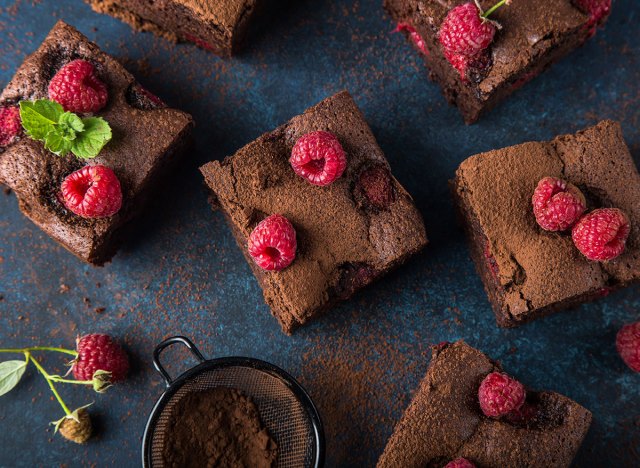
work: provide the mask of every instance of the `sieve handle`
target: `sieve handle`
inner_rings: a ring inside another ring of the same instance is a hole
[[[178,343],[183,345],[188,348],[198,361],[201,363],[205,361],[205,359],[195,345],[187,338],[183,336],[175,336],[167,339],[157,345],[153,353],[153,362],[154,366],[164,379],[168,388],[172,384],[173,380],[160,361],[160,355],[165,348]]]

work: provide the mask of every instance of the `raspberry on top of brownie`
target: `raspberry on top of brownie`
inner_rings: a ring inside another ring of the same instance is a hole
[[[430,77],[440,85],[447,100],[458,107],[467,123],[474,123],[481,115],[548,68],[552,64],[583,44],[608,19],[612,0],[556,0],[534,1],[482,0],[478,2],[467,0],[384,0],[384,6],[397,25],[397,30],[403,32],[421,54],[430,71]]]
[[[427,242],[423,221],[411,197],[392,175],[388,164],[361,112],[348,92],[341,92],[316,105],[277,129],[262,136],[222,162],[213,161],[200,168],[212,193],[214,206],[220,207],[262,287],[265,299],[285,332],[289,333],[318,315],[337,301],[347,298],[423,248]]]
[[[549,391],[532,391],[502,370],[501,365],[462,341],[454,343],[443,343],[432,348],[432,359],[427,372],[409,406],[398,423],[377,464],[377,468],[472,467],[569,467],[591,425],[592,415],[588,410],[565,396]]]
[[[620,125],[612,121],[604,121],[592,127],[572,135],[560,136],[549,142],[530,142],[473,156],[461,164],[452,183],[453,189],[469,239],[471,254],[488,294],[499,324],[503,326],[515,326],[545,314],[600,297],[613,289],[623,287],[640,279],[640,190],[640,176],[623,138]]]
[[[124,233],[123,228],[141,211],[164,172],[177,161],[188,140],[193,123],[191,115],[169,108],[157,97],[142,87],[121,65],[72,27],[59,21],[38,49],[26,59],[0,96],[0,182],[11,188],[17,197],[21,211],[45,232],[81,259],[96,265],[104,264],[114,255]]]

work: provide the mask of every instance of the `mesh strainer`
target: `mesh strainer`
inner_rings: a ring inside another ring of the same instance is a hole
[[[143,465],[148,468],[163,468],[163,449],[168,423],[174,407],[188,393],[220,387],[236,388],[252,399],[257,406],[261,419],[278,446],[277,467],[285,468],[322,467],[324,463],[324,434],[319,414],[307,393],[291,376],[281,369],[264,361],[243,357],[230,357],[206,360],[191,341],[185,337],[177,336],[164,341],[155,348],[153,358],[154,366],[165,380],[167,388],[156,404],[147,423],[143,439]],[[160,355],[165,348],[176,343],[186,346],[198,361],[198,365],[185,372],[173,380],[160,362]]]

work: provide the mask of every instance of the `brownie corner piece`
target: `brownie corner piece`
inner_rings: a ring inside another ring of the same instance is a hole
[[[162,0],[157,2],[134,0],[85,0],[96,12],[110,15],[127,23],[137,31],[149,31],[173,41],[182,41],[191,42],[222,57],[228,57],[237,52],[246,37],[250,24],[258,13],[266,8],[266,0]]]
[[[483,379],[492,372],[502,372],[501,365],[462,341],[438,345],[433,348],[433,356],[427,372],[412,400],[393,432],[377,464],[378,468],[402,467],[407,468],[440,467],[461,456],[477,466],[562,467],[569,467],[590,427],[592,416],[588,410],[569,398],[554,392],[526,390],[526,409],[519,418],[492,419],[483,414],[478,401],[478,389]]]
[[[453,192],[468,239],[471,256],[482,280],[499,325],[513,327],[536,318],[604,296],[612,290],[630,285],[640,279],[640,207],[637,202],[640,198],[640,176],[623,138],[620,124],[612,121],[602,121],[596,125],[574,134],[560,136],[549,142],[530,142],[472,156],[460,165],[452,182]],[[587,198],[587,211],[604,207],[614,207],[623,210],[630,220],[631,230],[624,252],[618,257],[606,262],[590,261],[580,253],[573,243],[570,230],[563,232],[547,232],[536,223],[531,199],[538,182],[548,176],[559,178],[577,186]]]
[[[220,208],[262,288],[266,302],[286,333],[311,320],[339,300],[343,300],[403,262],[423,248],[427,242],[423,221],[411,197],[392,175],[389,165],[362,114],[348,92],[344,91],[326,99],[272,132],[263,135],[223,161],[212,161],[201,168],[216,208]],[[338,140],[346,153],[347,164],[343,175],[327,186],[316,186],[295,174],[289,161],[294,144],[301,137],[315,131],[330,131]],[[260,221],[271,214],[282,214],[294,225],[298,244],[295,261],[282,271],[265,271],[258,266],[249,254],[247,244],[249,235]]]
[[[596,28],[603,25],[610,13],[610,6],[590,13],[579,2],[571,0],[549,0],[542,2],[516,1],[500,8],[490,16],[502,26],[496,32],[493,40],[487,49],[457,69],[447,60],[439,40],[440,29],[450,9],[462,4],[467,0],[448,2],[436,0],[384,0],[385,9],[397,25],[397,30],[402,32],[422,56],[430,72],[430,78],[439,84],[447,100],[458,108],[467,124],[477,121],[480,116],[559,60],[581,45],[596,33]],[[492,0],[483,0],[479,3],[486,10],[497,2]]]
[[[92,264],[102,265],[112,258],[124,236],[126,227],[142,210],[166,171],[179,161],[189,140],[193,122],[189,114],[168,107],[157,97],[144,88],[115,60],[70,25],[59,21],[36,51],[26,58],[0,96],[0,108],[17,110],[20,101],[33,101],[49,98],[49,83],[59,70],[73,61],[80,60],[90,63],[97,78],[106,86],[107,96],[106,105],[93,115],[105,119],[112,129],[112,138],[94,159],[82,160],[71,153],[59,156],[47,150],[42,142],[22,134],[0,148],[0,182],[10,188],[17,197],[21,211],[42,230],[78,257]],[[119,181],[122,194],[122,205],[117,213],[109,217],[86,218],[73,213],[61,200],[61,185],[67,176],[89,165],[105,166],[113,172]]]

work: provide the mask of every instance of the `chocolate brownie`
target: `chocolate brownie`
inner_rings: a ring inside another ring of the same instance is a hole
[[[453,190],[468,236],[472,258],[483,281],[499,325],[510,327],[552,312],[605,295],[612,289],[626,286],[640,278],[640,177],[622,135],[620,125],[612,121],[604,121],[574,135],[560,136],[549,142],[530,142],[473,156],[461,164],[452,183]],[[618,258],[602,263],[587,260],[573,244],[570,233],[548,232],[539,227],[534,216],[531,198],[538,182],[545,176],[561,178],[580,188],[587,198],[587,210],[602,207],[615,207],[624,211],[630,220],[631,230],[624,252]]]
[[[438,36],[442,23],[451,9],[470,0],[384,0],[384,7],[398,25],[398,29],[403,31],[421,53],[430,71],[430,78],[441,86],[447,100],[458,107],[467,123],[474,123],[484,111],[488,110],[561,58],[584,43],[607,18],[609,10],[603,17],[594,18],[577,6],[578,2],[570,0],[523,1],[519,0],[497,10],[490,17],[501,25],[489,49],[488,61],[484,61],[481,68],[470,67],[464,80],[445,57]],[[486,10],[498,0],[483,0],[479,3]]]
[[[180,40],[192,42],[221,56],[230,56],[236,52],[247,32],[248,26],[258,9],[265,0],[102,0],[85,0],[96,12],[108,14],[126,22],[139,31],[150,31],[174,41]]]
[[[201,170],[213,195],[213,204],[220,207],[229,222],[238,243],[253,269],[263,289],[265,299],[285,332],[290,333],[338,300],[345,299],[423,248],[427,242],[423,221],[410,196],[391,174],[389,166],[362,114],[349,94],[345,90],[325,100],[273,131],[262,136],[222,162],[214,161],[203,166]],[[313,185],[295,173],[288,161],[295,142],[302,136],[314,131],[328,131],[337,137],[346,152],[347,164],[344,174],[330,185],[322,187]],[[284,215],[294,225],[298,239],[297,255],[292,264],[282,271],[266,271],[257,266],[249,254],[247,244],[248,236],[263,218],[276,213]]]
[[[442,467],[452,460],[462,457],[480,467],[569,467],[589,428],[592,417],[588,410],[566,397],[556,393],[527,391],[526,403],[532,409],[525,418],[513,422],[485,417],[478,402],[478,389],[483,379],[490,373],[501,370],[500,365],[481,352],[461,341],[432,347],[432,360],[427,373],[412,401],[394,431],[378,463],[378,468],[397,467],[409,468]]]
[[[61,182],[70,174],[88,164],[70,154],[58,156],[46,150],[42,142],[23,136],[0,150],[0,181],[15,192],[22,212],[44,231],[81,259],[96,265],[103,264],[115,254],[125,225],[141,212],[154,187],[166,169],[179,161],[193,124],[191,117],[186,113],[168,108],[156,97],[140,86],[132,75],[117,62],[72,27],[59,21],[37,51],[27,58],[0,96],[0,107],[14,106],[21,101],[47,98],[49,81],[62,66],[76,59],[86,60],[94,66],[98,76],[107,86],[109,98],[107,104],[98,114],[111,125],[113,138],[96,158],[87,162],[107,166],[117,175],[122,188],[122,207],[116,215],[105,218],[87,219],[71,213],[60,201]]]

